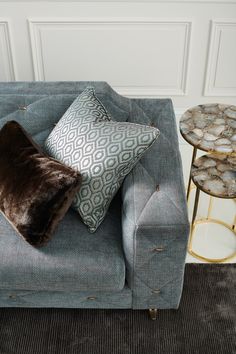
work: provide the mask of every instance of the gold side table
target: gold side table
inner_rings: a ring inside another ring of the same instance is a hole
[[[227,261],[235,257],[236,255],[236,250],[228,256],[223,258],[208,258],[198,254],[192,249],[193,238],[196,226],[203,223],[214,223],[222,225],[233,232],[236,237],[236,215],[232,223],[233,224],[228,224],[221,220],[213,218],[211,216],[213,197],[228,199],[236,199],[236,157],[220,154],[211,154],[205,155],[195,160],[191,169],[191,178],[196,187],[195,199],[194,204],[189,241],[188,250],[190,254],[196,258],[209,262],[219,263]],[[210,195],[207,217],[196,220],[200,191],[202,191]]]
[[[193,146],[192,158],[187,191],[187,200],[189,200],[189,196],[192,189],[196,187],[196,191],[192,219],[188,250],[189,253],[195,257],[208,262],[224,262],[236,256],[236,251],[227,257],[220,259],[213,259],[202,256],[192,250],[193,237],[196,226],[201,223],[208,223],[213,222],[224,226],[236,234],[236,212],[232,226],[220,220],[211,217],[211,213],[213,197],[232,199],[236,199],[236,106],[219,104],[214,103],[196,106],[187,110],[182,116],[180,120],[180,131],[184,139]],[[200,191],[202,191],[210,195],[210,199],[207,217],[196,220]],[[212,153],[209,155],[205,155],[197,160],[196,158],[198,149]]]

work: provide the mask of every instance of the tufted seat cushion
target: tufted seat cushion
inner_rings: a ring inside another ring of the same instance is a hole
[[[76,212],[70,210],[64,218],[55,233],[52,241],[43,249],[37,250],[20,239],[4,217],[0,214],[0,288],[17,290],[82,291],[90,290],[99,291],[116,291],[124,288],[125,276],[125,263],[122,249],[121,212],[121,200],[117,197],[112,204],[105,220],[94,236],[89,233]],[[18,82],[0,86],[0,128],[10,120],[15,120],[28,132],[39,145],[43,147],[45,140],[55,125],[78,95],[89,85],[94,87],[97,95],[112,115],[119,121],[128,121],[130,107],[129,100],[115,94],[107,84],[102,82],[48,83],[41,82],[25,83]]]
[[[120,217],[121,203],[119,196],[116,196],[108,212],[106,219],[96,233],[92,235],[88,232],[87,228],[82,222],[75,211],[70,210],[62,221],[54,235],[53,239],[44,247],[40,249],[35,249],[18,236],[14,230],[1,214],[0,217],[0,289],[27,290],[64,291],[116,291],[120,290],[124,287],[125,277],[125,264],[122,250]]]

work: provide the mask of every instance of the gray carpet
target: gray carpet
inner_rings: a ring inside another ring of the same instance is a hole
[[[146,311],[106,310],[77,310],[55,309],[0,309],[0,354],[96,354],[178,354],[236,354],[236,264],[218,265],[189,264],[186,268],[183,296],[179,310],[161,310],[157,322],[150,320]]]

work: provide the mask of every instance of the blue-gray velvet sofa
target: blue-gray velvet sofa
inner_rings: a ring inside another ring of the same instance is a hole
[[[90,234],[76,212],[70,209],[59,225],[52,239],[45,247],[38,249],[31,246],[18,236],[6,219],[0,213],[0,307],[32,307],[145,309],[178,309],[182,290],[187,242],[189,230],[181,161],[179,150],[175,118],[171,99],[131,99],[120,96],[106,82],[16,82],[14,83],[0,83],[0,129],[8,120],[14,120],[20,123],[33,137],[42,146],[53,127],[76,97],[88,86],[93,86],[97,95],[115,120],[135,122],[159,127],[160,135],[155,143],[126,178],[121,189],[111,204],[108,214],[96,233]]]

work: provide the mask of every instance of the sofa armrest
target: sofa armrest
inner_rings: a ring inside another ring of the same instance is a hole
[[[133,293],[133,308],[178,308],[182,290],[186,250],[189,231],[189,226],[182,172],[182,165],[178,145],[174,116],[172,113],[172,133],[176,138],[170,139],[165,135],[165,131],[161,126],[161,122],[156,124],[160,130],[160,136],[156,142],[126,178],[122,188],[122,196],[123,200],[122,219],[123,244],[127,268],[127,281]]]

